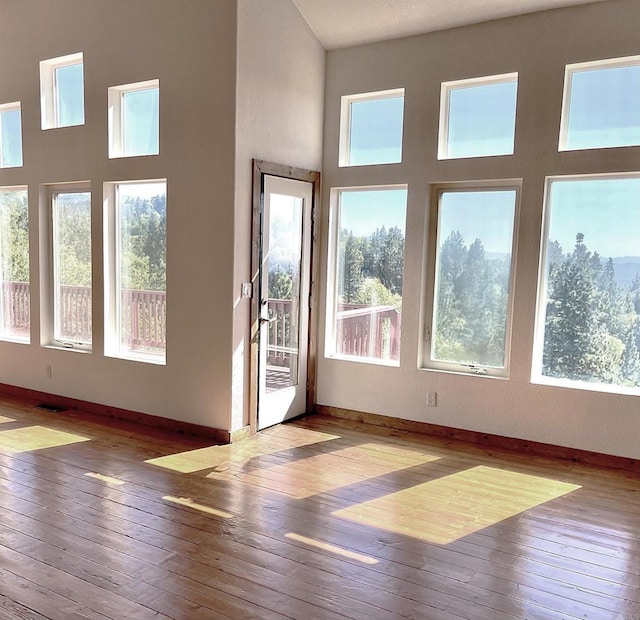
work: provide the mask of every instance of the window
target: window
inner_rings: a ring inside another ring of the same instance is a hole
[[[22,144],[21,113],[21,106],[19,102],[0,105],[0,168],[20,167],[23,165]]]
[[[615,391],[638,390],[640,383],[640,172],[632,175],[611,175],[557,178],[549,179],[547,185],[544,259],[539,294],[538,320],[534,358],[534,380],[563,385]]]
[[[514,145],[518,73],[509,74],[443,83],[441,89],[441,104],[438,159],[448,159],[506,155],[514,154]]]
[[[404,89],[390,90],[342,97],[341,104],[340,166],[355,166],[379,164],[398,163],[402,161],[403,116],[404,106]]]
[[[405,230],[405,218],[407,195],[406,187],[393,187],[338,190],[333,193],[336,203],[332,223],[333,246],[332,251],[333,261],[331,265],[333,288],[329,301],[330,326],[328,330],[327,349],[330,355],[384,362],[399,365]]]
[[[20,342],[30,342],[30,292],[28,207],[26,187],[0,187],[0,268],[2,282],[0,292],[0,338]]]
[[[92,341],[92,317],[91,194],[86,186],[74,186],[69,188],[54,188],[51,193],[51,237],[52,259],[51,263],[53,315],[53,338],[52,345],[68,348],[90,349]]]
[[[567,65],[565,72],[565,83],[559,146],[559,151],[640,145],[640,56]]]
[[[434,287],[432,297],[431,323],[427,328],[428,354],[427,367],[486,375],[505,376],[508,371],[508,362],[513,284],[515,231],[518,210],[519,184],[510,182],[483,187],[439,187],[436,192],[437,206],[432,215],[431,240],[430,246],[434,248],[430,261]]]
[[[162,364],[166,362],[166,180],[110,183],[105,186],[107,216],[106,295],[106,335],[105,352],[111,356]]]
[[[42,129],[47,129],[81,125],[85,123],[84,106],[84,82],[83,53],[79,53],[40,62],[41,102],[41,115]]]
[[[159,154],[159,80],[154,80],[109,88],[109,158],[155,155]]]

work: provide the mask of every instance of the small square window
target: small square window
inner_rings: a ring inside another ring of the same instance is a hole
[[[559,147],[560,151],[577,150],[640,145],[640,56],[633,57],[567,65],[565,72],[565,81]]]
[[[41,122],[43,130],[71,126],[83,125],[85,121],[84,102],[84,82],[83,53],[79,53],[40,62],[41,102]]]
[[[507,155],[514,154],[514,145],[518,73],[509,74],[443,83],[441,91],[441,108],[438,159],[449,159]]]
[[[398,163],[402,161],[403,116],[404,108],[404,89],[395,89],[381,92],[343,96],[341,106],[340,149],[339,166],[354,166]]]
[[[21,113],[21,107],[19,102],[0,105],[0,168],[20,167],[23,165],[22,144]]]
[[[159,154],[159,79],[109,88],[109,158],[142,156]]]

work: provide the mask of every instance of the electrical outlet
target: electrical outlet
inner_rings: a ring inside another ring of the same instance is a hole
[[[252,283],[248,283],[244,282],[246,283],[242,283],[241,292],[241,297],[244,298],[251,298],[252,296]]]
[[[48,379],[52,379],[52,367],[51,365],[47,365],[45,366],[45,370],[46,378]]]
[[[427,397],[427,403],[428,407],[437,407],[437,392],[433,391],[429,391]]]

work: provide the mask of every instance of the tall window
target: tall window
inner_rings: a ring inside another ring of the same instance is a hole
[[[518,73],[509,74],[442,83],[441,102],[439,148],[439,159],[463,158],[514,154],[514,148]]]
[[[166,363],[166,180],[107,184],[109,211],[107,278],[107,335],[106,350],[108,355],[162,364]]]
[[[83,125],[85,121],[84,102],[84,76],[83,53],[77,53],[40,62],[41,102],[42,106],[41,113],[42,129],[48,129],[72,126]]]
[[[69,189],[57,189],[52,192],[51,214],[52,220],[52,237],[53,325],[53,344],[70,348],[89,349],[92,343],[91,238],[91,195],[86,187]]]
[[[342,97],[341,105],[340,166],[354,166],[397,163],[402,162],[403,117],[404,107],[404,88],[385,91],[346,96]]]
[[[154,155],[159,154],[159,80],[154,80],[109,88],[109,158]]]
[[[0,168],[19,167],[23,166],[22,141],[21,114],[21,106],[19,102],[0,105]]]
[[[539,294],[538,323],[534,364],[534,378],[564,385],[593,385],[620,391],[640,388],[640,174],[558,178],[548,180],[546,208],[544,269]]]
[[[29,342],[30,338],[29,241],[27,191],[26,187],[13,187],[9,188],[0,188],[0,270],[1,274],[0,305],[0,338],[14,341]]]
[[[432,236],[435,255],[432,259],[435,284],[434,288],[431,321],[428,331],[430,347],[427,363],[430,367],[483,374],[507,375],[513,283],[514,232],[517,219],[519,188],[512,185],[481,188],[441,188],[437,193],[436,221],[432,222]]]
[[[568,65],[565,71],[565,83],[560,136],[559,151],[640,145],[640,56],[631,57]]]
[[[333,220],[333,292],[329,314],[332,318],[328,337],[327,348],[330,354],[395,364],[399,363],[405,232],[405,222],[407,191],[405,187],[356,189],[336,191],[337,204]]]

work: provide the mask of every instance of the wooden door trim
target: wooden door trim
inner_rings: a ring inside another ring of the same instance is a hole
[[[309,291],[309,326],[307,376],[307,397],[306,412],[312,412],[315,405],[316,389],[317,346],[318,253],[317,242],[318,211],[320,203],[320,172],[253,159],[252,218],[252,237],[251,280],[253,289],[250,324],[250,378],[249,401],[249,426],[251,436],[257,432],[258,414],[258,395],[259,335],[260,301],[258,293],[260,288],[260,268],[262,220],[264,197],[264,176],[266,175],[311,183],[313,186],[311,212],[310,284]]]

